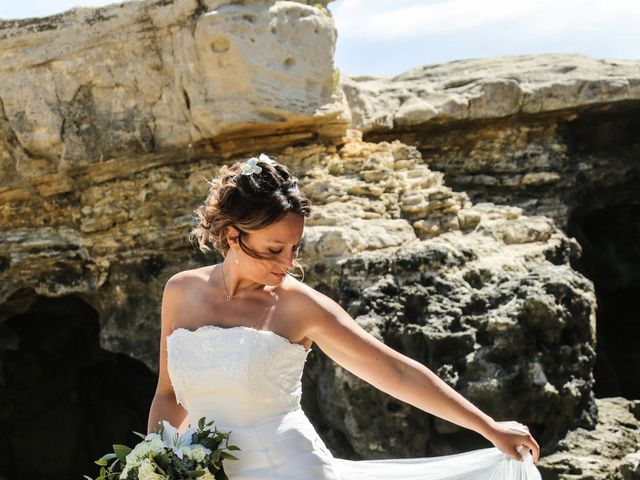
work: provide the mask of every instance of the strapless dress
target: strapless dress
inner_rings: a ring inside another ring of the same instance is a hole
[[[248,326],[222,327],[205,324],[194,331],[178,327],[167,338],[167,369],[178,401],[188,413],[189,424],[196,426],[200,416],[212,420],[219,430],[230,431],[229,443],[237,445],[241,450],[232,452],[238,459],[224,461],[225,471],[230,480],[262,480],[271,479],[294,480],[463,480],[541,480],[540,474],[527,451],[523,463],[512,459],[494,447],[446,456],[365,460],[342,459],[333,456],[301,408],[302,374],[309,350],[269,330],[259,330]]]

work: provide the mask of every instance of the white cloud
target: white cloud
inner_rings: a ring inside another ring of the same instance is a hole
[[[343,38],[386,40],[434,35],[449,35],[481,29],[489,31],[493,28],[505,28],[524,35],[554,33],[561,31],[581,31],[588,27],[607,28],[616,27],[610,32],[615,35],[616,31],[636,29],[640,18],[640,3],[636,0],[561,0],[514,1],[510,0],[447,0],[433,1],[341,0],[331,8],[339,31]]]

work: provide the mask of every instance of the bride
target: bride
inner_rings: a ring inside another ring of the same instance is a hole
[[[540,450],[528,427],[515,421],[497,421],[474,406],[423,365],[387,346],[364,330],[349,314],[331,299],[288,274],[296,263],[304,230],[304,219],[311,213],[311,202],[298,187],[296,178],[286,166],[263,154],[257,158],[221,168],[210,184],[209,196],[195,212],[200,224],[192,231],[202,251],[209,251],[208,242],[224,255],[223,263],[177,273],[167,281],[162,297],[159,381],[149,412],[148,432],[154,431],[163,419],[178,427],[181,432],[205,415],[220,430],[231,431],[229,442],[239,446],[238,460],[226,460],[223,467],[231,480],[279,478],[290,480],[379,480],[393,478],[404,480],[449,479],[540,479],[536,465]],[[302,372],[308,353],[314,344],[336,363],[377,388],[424,411],[479,433],[496,446],[448,456],[374,460],[350,460],[333,457],[300,407]]]

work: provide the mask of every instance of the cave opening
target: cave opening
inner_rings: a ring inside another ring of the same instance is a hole
[[[29,290],[21,290],[0,307],[0,433],[0,476],[12,480],[42,477],[52,480],[78,478],[85,474],[95,478],[100,470],[94,461],[112,449],[112,444],[118,443],[133,446],[141,439],[132,432],[146,433],[148,415],[156,384],[156,376],[143,364],[122,354],[109,352],[100,347],[98,312],[77,295],[52,298],[38,295]]]
[[[630,399],[640,399],[640,313],[640,201],[601,206],[589,211],[577,211],[571,216],[568,228],[571,235],[575,236],[583,249],[582,255],[572,266],[593,281],[596,293],[597,305],[596,333],[597,337],[594,392],[597,398],[620,396]]]

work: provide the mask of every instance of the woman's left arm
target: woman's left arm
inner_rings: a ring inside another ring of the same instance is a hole
[[[539,457],[539,447],[525,426],[516,422],[497,422],[479,409],[448,385],[427,367],[391,348],[367,332],[343,309],[333,300],[314,290],[305,303],[305,324],[306,336],[312,339],[324,353],[339,365],[380,390],[398,399],[446,420],[479,433],[493,443],[506,454],[515,459],[522,460],[516,448],[523,444],[533,451],[533,458],[536,463]]]

